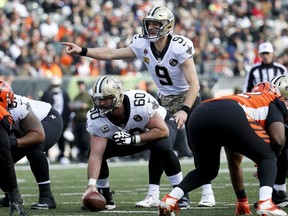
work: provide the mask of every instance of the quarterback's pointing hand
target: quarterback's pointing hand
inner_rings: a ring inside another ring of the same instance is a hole
[[[73,43],[67,42],[62,42],[61,44],[66,46],[66,50],[67,54],[74,55],[79,55],[79,54],[82,50],[83,49],[79,46]]]

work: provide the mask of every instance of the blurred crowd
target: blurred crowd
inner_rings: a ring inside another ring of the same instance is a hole
[[[247,70],[257,59],[257,46],[264,41],[271,41],[275,48],[276,61],[287,66],[288,62],[287,48],[288,44],[288,0],[281,0],[177,0],[157,0],[153,1],[145,0],[134,1],[129,0],[14,0],[1,0],[0,5],[0,75],[10,75],[38,77],[68,76],[73,75],[82,76],[95,76],[106,73],[111,74],[136,74],[146,70],[140,60],[126,61],[100,61],[67,55],[60,42],[65,41],[74,42],[82,46],[91,47],[99,46],[120,47],[127,46],[130,42],[133,35],[142,32],[142,20],[152,7],[158,5],[164,5],[173,11],[176,18],[176,24],[174,33],[184,35],[193,41],[197,54],[195,58],[199,74],[210,72],[223,74],[227,76],[245,76]]]

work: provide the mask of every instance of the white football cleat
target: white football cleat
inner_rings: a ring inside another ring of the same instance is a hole
[[[160,203],[159,196],[147,195],[145,199],[136,203],[135,202],[135,207],[138,208],[144,208],[157,207],[159,204]]]
[[[215,206],[215,200],[214,193],[212,192],[208,192],[210,193],[202,193],[202,196],[200,202],[198,204],[199,207],[211,207]]]
[[[258,205],[256,213],[259,216],[287,216],[287,213],[281,209],[272,202],[272,199],[266,199],[268,200],[263,200],[258,202]]]

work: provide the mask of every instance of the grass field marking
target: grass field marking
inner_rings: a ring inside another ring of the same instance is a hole
[[[148,162],[146,161],[134,161],[130,162],[128,161],[124,161],[122,162],[109,162],[109,167],[127,167],[144,166],[148,166]],[[60,164],[50,164],[49,166],[50,170],[56,170],[75,169],[80,169],[87,168],[87,164],[85,163],[79,163],[75,164],[64,165]],[[16,164],[15,167],[16,170],[31,170],[30,165],[26,164]],[[191,164],[192,166],[194,165],[194,161],[192,157],[191,159],[187,159],[179,162],[184,165]],[[243,164],[247,163],[251,163],[251,160],[248,159],[244,157],[242,163]],[[225,160],[221,160],[221,164],[227,164],[227,161]],[[256,170],[256,168],[253,169]]]

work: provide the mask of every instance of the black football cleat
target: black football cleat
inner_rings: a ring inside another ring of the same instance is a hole
[[[35,203],[31,205],[31,209],[36,210],[42,210],[55,209],[56,207],[56,203],[54,199],[54,197],[40,197],[38,203]]]
[[[188,194],[186,194],[178,200],[178,208],[184,210],[182,209],[186,209],[190,208],[190,205],[189,198]]]
[[[274,190],[273,189],[272,198],[273,203],[279,207],[283,208],[287,206],[288,204],[288,199],[286,193],[286,192],[281,190],[277,192],[278,191]]]
[[[108,188],[98,188],[99,193],[100,193],[105,197],[106,201],[106,209],[111,210],[116,208],[116,206],[113,200],[112,194],[114,194],[114,191],[110,191],[110,190],[109,186]]]
[[[0,199],[0,207],[9,207],[10,205],[8,196],[6,196]]]

